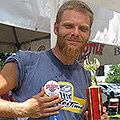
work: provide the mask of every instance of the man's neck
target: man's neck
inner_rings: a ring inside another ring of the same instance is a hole
[[[73,58],[63,55],[57,46],[53,48],[52,51],[55,56],[65,65],[70,65],[74,64],[75,60],[75,58]]]

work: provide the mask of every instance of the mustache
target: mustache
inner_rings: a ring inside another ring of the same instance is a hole
[[[73,41],[83,42],[83,40],[79,38],[75,37],[65,37],[64,39],[70,40]]]

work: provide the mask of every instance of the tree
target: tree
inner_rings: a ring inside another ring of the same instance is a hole
[[[0,65],[2,70],[4,63],[4,62],[11,54],[12,53],[0,52]]]
[[[109,66],[110,69],[107,74],[107,78],[105,80],[106,82],[111,83],[120,83],[120,63],[119,65],[117,64],[115,65]]]

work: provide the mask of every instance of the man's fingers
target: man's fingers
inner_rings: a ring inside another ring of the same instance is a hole
[[[55,105],[61,101],[63,100],[60,98],[47,102],[45,102],[41,104],[41,108],[49,108],[54,106],[55,108]],[[59,109],[62,107],[58,108]],[[55,110],[57,110],[56,108]],[[47,110],[47,112],[48,112],[48,111]]]
[[[55,95],[47,97],[43,97],[45,93],[45,90],[43,86],[41,92],[34,96],[32,97],[35,98],[40,102],[42,103],[45,102],[49,102],[53,101],[53,100],[58,98],[60,96],[56,95]]]
[[[63,107],[62,105],[57,105],[59,106],[55,106],[43,109],[41,113],[41,116],[44,117],[54,115],[59,114],[59,111],[57,111]]]
[[[46,107],[53,106],[62,101],[62,98],[59,98],[55,99],[51,99],[47,101],[47,99],[45,105]]]
[[[55,111],[55,112],[43,113],[40,114],[40,117],[45,117],[55,115],[59,114],[59,111]]]
[[[103,112],[104,114],[107,110],[107,108],[105,107],[103,107]]]
[[[60,105],[56,105],[58,106],[53,106],[48,108],[44,108],[41,112],[43,113],[54,112],[62,108],[64,106]]]
[[[36,98],[36,99],[44,96],[45,92],[44,87],[42,87],[42,90],[37,94],[32,97],[35,98]]]
[[[108,109],[105,107],[103,107],[103,115],[101,116],[101,120],[109,120],[109,118],[107,118],[108,114],[106,111]]]
[[[84,114],[87,120],[89,120],[88,112],[87,110]]]

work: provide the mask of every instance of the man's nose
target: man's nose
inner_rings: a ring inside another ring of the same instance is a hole
[[[79,37],[80,33],[79,27],[75,27],[72,32],[71,35],[75,37]]]

